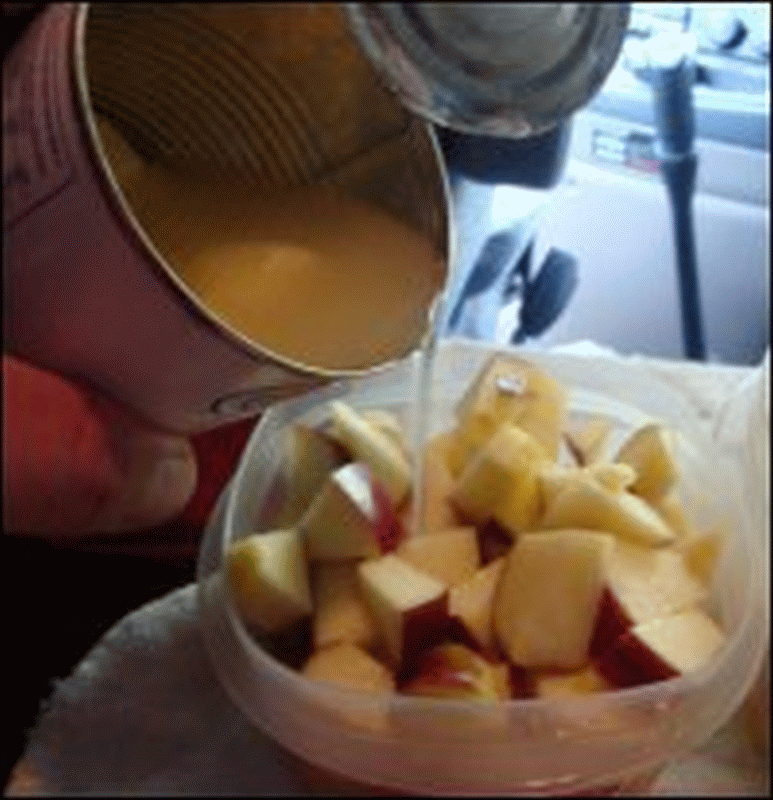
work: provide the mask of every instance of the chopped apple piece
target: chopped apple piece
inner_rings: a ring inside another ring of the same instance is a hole
[[[623,463],[611,463],[598,461],[584,468],[584,473],[596,480],[598,484],[615,493],[621,492],[631,487],[636,480],[637,476],[635,471],[630,465]]]
[[[562,465],[550,462],[539,465],[536,475],[544,506],[546,509],[561,492],[578,481],[587,481],[590,477],[579,468]]]
[[[358,413],[340,401],[332,401],[330,405],[332,426],[336,436],[351,452],[355,460],[365,462],[385,489],[397,508],[406,498],[411,487],[411,468],[405,456],[389,437],[363,419]]]
[[[393,675],[389,669],[358,647],[350,643],[342,643],[320,650],[313,654],[301,671],[308,679],[375,696],[389,696],[395,692],[395,681]],[[328,709],[336,716],[359,727],[380,732],[386,731],[389,725],[387,707],[364,708],[359,704],[354,704],[351,708],[346,704],[339,701]]]
[[[554,531],[522,535],[508,556],[499,579],[494,599],[494,628],[500,644],[511,661],[525,667],[548,667],[575,669],[585,666],[598,608],[604,587],[605,563],[614,548],[614,538],[608,535],[584,531]]]
[[[571,696],[608,691],[610,686],[593,665],[589,665],[583,669],[569,673],[561,673],[541,671],[532,674],[532,681],[534,688],[534,692],[537,697],[558,697]]]
[[[724,635],[718,626],[704,613],[695,609],[689,609],[670,616],[654,619],[633,627],[617,640],[598,662],[598,670],[613,686],[624,687],[640,685],[666,679],[698,670],[707,664],[724,642]]]
[[[485,703],[494,703],[500,699],[501,689],[501,679],[496,675],[492,665],[468,648],[462,645],[453,643],[445,643],[428,650],[419,658],[415,676],[400,690],[405,694],[417,696],[449,699],[472,700]]]
[[[304,535],[308,558],[315,561],[340,561],[357,558],[378,556],[395,548],[402,537],[403,531],[389,497],[364,463],[356,462],[344,466],[331,473],[299,524],[299,529]]]
[[[646,545],[657,546],[669,544],[674,541],[675,535],[656,511],[640,498],[626,491],[614,493],[592,481],[576,481],[558,493],[548,505],[540,522],[540,528],[547,529],[578,528],[612,533],[621,538]]]
[[[337,441],[320,430],[298,425],[286,429],[283,444],[284,450],[273,491],[281,493],[277,511],[271,518],[268,524],[278,529],[295,526],[308,508],[329,474],[348,461],[348,454]]]
[[[358,575],[364,598],[380,630],[391,658],[396,665],[404,665],[406,661],[414,658],[422,651],[440,642],[444,638],[448,621],[448,586],[391,554],[378,559],[361,562],[358,566]]]
[[[679,543],[679,548],[684,558],[685,563],[690,572],[706,586],[710,584],[723,549],[723,534],[718,530],[714,530],[699,534],[695,534]]]
[[[480,651],[486,654],[493,654],[496,645],[493,626],[493,601],[497,584],[506,559],[502,557],[490,563],[485,567],[479,570],[465,582],[452,587],[449,593],[449,614],[461,624],[464,630]]]
[[[452,618],[459,621],[467,634],[481,652],[491,654],[495,651],[496,643],[494,635],[493,605],[497,584],[505,562],[505,558],[499,558],[476,572],[470,579],[451,588],[448,599],[448,611]]]
[[[480,559],[476,529],[472,527],[456,527],[434,535],[405,539],[394,553],[400,558],[423,572],[434,577],[450,586],[457,584],[473,576],[480,565]]]
[[[408,461],[410,461],[411,453],[411,449],[408,443],[404,428],[397,416],[391,412],[381,409],[363,410],[360,414],[361,418],[366,422],[389,438],[399,449]]]
[[[459,478],[452,497],[454,502],[466,518],[481,525],[493,518],[512,535],[535,526],[542,512],[542,497],[537,475],[541,466],[547,462],[547,458],[540,444],[526,432],[509,423],[503,423],[477,456],[470,461]]]
[[[287,628],[313,610],[301,537],[295,529],[268,532],[251,535],[235,544],[230,551],[227,560],[227,575],[236,606],[246,621],[269,633]]]
[[[707,598],[707,592],[704,586],[690,574],[680,553],[670,549],[655,549],[640,546],[618,540],[606,564],[606,591],[602,601],[591,646],[591,654],[600,656],[621,635],[631,627],[659,617],[664,617],[704,602]]]
[[[315,649],[319,650],[334,644],[348,643],[358,645],[365,649],[372,649],[376,646],[378,637],[376,626],[362,596],[357,577],[356,564],[352,562],[317,564],[312,575],[312,595],[314,602],[313,639]]]
[[[358,647],[350,643],[341,643],[315,652],[304,666],[303,674],[310,679],[332,683],[372,694],[383,694],[393,692],[395,687],[393,675],[386,667]]]
[[[498,354],[489,359],[458,404],[456,414],[460,424],[460,438],[462,449],[469,451],[464,461],[504,422],[512,423],[528,433],[538,441],[547,455],[554,461],[557,457],[565,411],[565,395],[559,384],[534,365],[515,356]]]
[[[586,466],[594,463],[602,458],[606,442],[612,429],[610,421],[601,417],[596,417],[578,426],[572,426],[571,430],[565,432],[567,442],[575,455],[577,462],[580,466]]]
[[[676,535],[679,540],[686,540],[697,534],[676,492],[672,491],[663,498],[652,504],[655,509],[661,516],[666,523]]]
[[[427,534],[458,526],[460,521],[451,500],[451,496],[456,483],[448,464],[448,450],[450,438],[449,434],[441,434],[428,442],[425,447],[422,465],[422,489],[423,515],[418,531],[412,531],[414,523],[414,500],[413,496],[401,514],[405,529],[416,535]]]
[[[678,469],[673,453],[672,432],[656,424],[648,424],[637,430],[622,446],[616,457],[616,461],[629,464],[637,472],[637,478],[630,490],[652,503],[663,498],[674,486],[678,477]]]
[[[578,483],[591,483],[606,489],[614,494],[624,491],[635,479],[635,473],[629,465],[604,462],[597,462],[586,467],[569,467],[551,463],[541,466],[538,473],[538,478],[545,507],[549,506],[562,491],[573,488]]]

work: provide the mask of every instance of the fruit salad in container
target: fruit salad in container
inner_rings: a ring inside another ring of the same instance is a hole
[[[754,612],[761,592],[761,569],[732,470],[692,426],[680,396],[644,376],[637,382],[617,365],[576,357],[504,351],[473,344],[444,343],[434,369],[429,430],[416,432],[413,374],[406,364],[342,389],[334,387],[271,410],[257,428],[204,545],[201,564],[202,626],[216,670],[235,702],[280,744],[318,768],[386,791],[419,794],[591,794],[637,791],[671,760],[705,740],[743,700],[767,636]]]

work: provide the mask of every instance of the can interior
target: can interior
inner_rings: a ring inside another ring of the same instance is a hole
[[[214,177],[238,177],[241,181],[268,189],[330,183],[381,207],[430,235],[441,255],[447,255],[446,192],[436,150],[425,125],[402,108],[394,96],[383,88],[347,29],[337,4],[167,4],[89,3],[84,50],[92,111],[106,118],[147,161]]]

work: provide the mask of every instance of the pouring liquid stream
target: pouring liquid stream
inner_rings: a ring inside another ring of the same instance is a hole
[[[427,532],[424,530],[426,498],[424,478],[424,449],[431,432],[431,416],[433,408],[434,368],[448,290],[446,286],[438,295],[432,307],[429,317],[429,328],[422,341],[415,373],[415,394],[413,406],[413,449],[414,457],[412,487],[413,495],[413,508],[410,535],[421,536]]]

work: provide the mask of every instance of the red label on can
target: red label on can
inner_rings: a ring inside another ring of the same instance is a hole
[[[33,23],[30,29],[9,55],[3,71],[3,202],[4,228],[9,227],[59,193],[72,180],[71,156],[64,129],[65,104],[72,104],[72,92],[69,72],[72,14],[68,4],[54,4]]]

